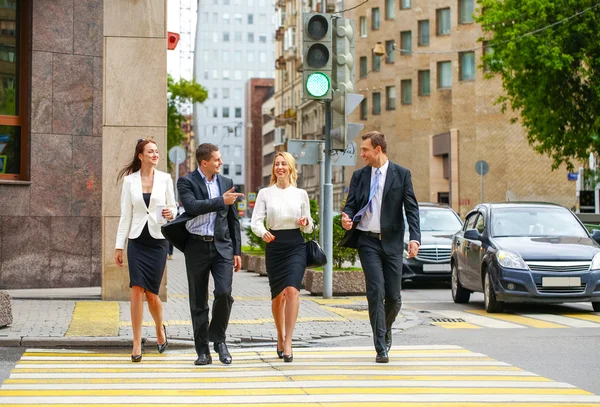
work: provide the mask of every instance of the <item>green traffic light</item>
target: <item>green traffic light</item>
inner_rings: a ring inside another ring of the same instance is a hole
[[[328,92],[330,88],[330,81],[329,77],[325,74],[321,72],[316,72],[311,74],[307,78],[306,83],[306,87],[307,91],[311,96],[316,97],[321,97],[325,96]]]

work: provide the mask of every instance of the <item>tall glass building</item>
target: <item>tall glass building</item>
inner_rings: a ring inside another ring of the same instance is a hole
[[[195,79],[209,91],[209,97],[205,102],[194,106],[193,121],[194,129],[198,144],[208,142],[218,145],[223,158],[222,174],[233,179],[235,185],[243,191],[244,179],[244,142],[245,138],[244,117],[244,91],[246,82],[251,78],[274,78],[274,7],[271,0],[199,0],[194,59]]]

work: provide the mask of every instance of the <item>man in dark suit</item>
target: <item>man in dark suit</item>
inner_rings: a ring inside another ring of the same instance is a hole
[[[401,307],[401,288],[403,253],[405,249],[409,258],[417,255],[420,243],[419,208],[413,189],[410,171],[389,161],[386,154],[387,146],[384,134],[375,131],[362,135],[361,156],[367,166],[354,172],[351,180],[347,202],[342,214],[342,226],[347,232],[339,245],[347,247],[357,248],[365,276],[370,321],[373,331],[375,348],[377,353],[376,362],[386,364],[389,360],[388,354],[392,343],[392,326]],[[410,241],[406,250],[404,245],[404,233],[403,206],[406,213],[410,235]]]
[[[163,234],[175,247],[184,252],[189,288],[189,298],[196,351],[198,356],[195,365],[206,365],[212,363],[209,347],[209,341],[214,342],[214,349],[223,364],[230,364],[232,359],[226,345],[226,331],[233,303],[232,290],[233,270],[238,271],[241,266],[241,238],[238,214],[234,206],[235,200],[244,194],[234,192],[233,180],[219,175],[222,162],[218,147],[205,142],[196,149],[196,156],[199,168],[178,180],[177,185],[180,200],[185,210],[183,214],[162,228]],[[209,325],[208,288],[210,272],[213,276],[214,284],[214,300],[212,310],[212,318]]]

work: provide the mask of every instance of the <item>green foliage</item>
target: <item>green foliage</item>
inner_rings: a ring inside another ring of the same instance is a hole
[[[307,233],[303,233],[305,240],[314,240],[319,241],[319,227],[320,223],[319,210],[319,206],[317,200],[310,199],[309,203],[310,205],[310,211],[312,219],[315,226],[312,233],[308,234]]]
[[[208,91],[194,80],[190,81],[182,78],[177,82],[168,74],[167,83],[168,88],[167,125],[167,147],[168,151],[172,147],[181,144],[185,137],[185,135],[181,129],[181,125],[185,118],[180,112],[182,103],[201,103],[205,101],[208,96]]]
[[[254,250],[260,250],[265,251],[266,247],[266,242],[260,237],[255,234],[254,233],[250,227],[248,227],[245,231],[248,241],[249,246]]]
[[[594,5],[595,0],[479,0],[479,5],[484,12],[476,16],[476,21],[482,25],[484,36],[493,52],[486,52],[483,58],[484,63],[489,69],[488,77],[498,74],[501,78],[506,94],[497,99],[504,112],[509,107],[520,114],[520,119],[527,132],[528,140],[538,153],[551,155],[554,170],[564,163],[570,169],[574,168],[570,159],[586,160],[590,152],[600,152],[600,119],[597,113],[600,109],[600,42],[596,39],[600,28],[600,8],[596,7],[564,22],[559,22]],[[531,33],[554,23],[558,23],[547,29]]]
[[[333,218],[333,263],[334,269],[341,269],[344,262],[347,261],[351,263],[355,263],[357,259],[357,255],[358,253],[356,249],[348,248],[339,246],[339,243],[343,237],[346,232],[341,225],[341,214],[337,215]]]

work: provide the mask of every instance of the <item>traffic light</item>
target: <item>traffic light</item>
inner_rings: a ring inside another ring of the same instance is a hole
[[[332,150],[345,150],[349,142],[353,141],[364,126],[363,124],[351,123],[347,123],[347,116],[360,104],[364,97],[360,94],[347,93],[340,91],[333,91],[333,97],[331,105],[332,123],[331,133]]]
[[[332,82],[331,84],[333,54],[332,49],[332,18],[331,14],[314,13],[304,13],[303,16],[303,84],[303,98],[308,99],[329,100],[331,98]]]
[[[332,69],[332,75],[333,89],[344,92],[351,93],[354,91],[354,68],[355,64],[354,53],[355,48],[354,39],[354,21],[349,19],[338,18],[334,20],[334,30],[333,47],[334,59]]]

